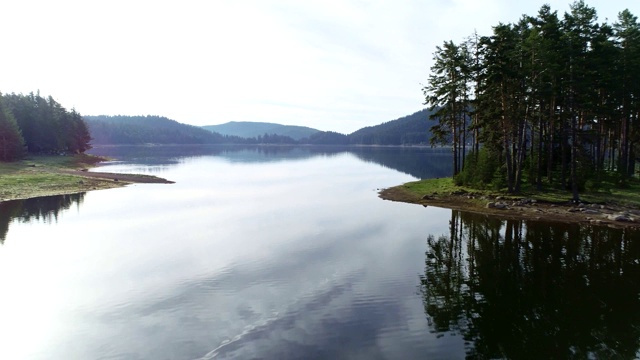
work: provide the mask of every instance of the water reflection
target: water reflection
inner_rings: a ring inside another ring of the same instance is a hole
[[[262,146],[230,145],[210,145],[162,146],[96,146],[90,153],[116,159],[129,163],[143,164],[149,166],[154,166],[155,172],[161,172],[163,167],[178,164],[186,159],[205,156],[211,156],[220,157],[231,163],[261,163],[277,161],[305,160],[315,157],[330,157],[345,153],[349,153],[366,162],[379,164],[387,168],[394,169],[419,179],[449,176],[451,172],[451,149],[437,148],[399,147],[359,147],[337,146]]]
[[[57,221],[60,212],[69,208],[74,205],[79,206],[83,201],[86,193],[79,193],[75,194],[51,196],[20,200],[16,200],[0,202],[0,244],[3,244],[8,232],[10,223],[15,220],[23,222],[27,222],[35,220],[49,222]]]
[[[640,346],[640,252],[640,231],[594,227],[586,227],[511,220],[506,221],[475,214],[452,211],[448,235],[428,236],[424,275],[420,277],[424,308],[432,331],[438,333],[460,333],[466,341],[467,358],[611,358],[634,359]]]
[[[259,163],[273,161],[286,161],[300,159],[300,160],[323,155],[334,155],[345,152],[346,147],[313,147],[279,146],[215,145],[186,145],[138,146],[133,145],[129,146],[97,146],[91,150],[91,153],[133,163],[149,165],[177,165],[185,159],[206,156],[221,157],[232,163]]]
[[[451,150],[447,148],[425,148],[403,147],[352,147],[349,151],[353,153],[359,158],[367,162],[372,162],[413,176],[419,179],[437,178],[450,176],[452,171]]]

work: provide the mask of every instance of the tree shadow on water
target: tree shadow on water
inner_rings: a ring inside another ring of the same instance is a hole
[[[74,205],[79,206],[83,201],[86,193],[76,193],[78,194],[61,195],[41,197],[29,199],[0,202],[0,244],[3,244],[7,236],[10,226],[13,221],[19,221],[25,223],[36,220],[50,223],[57,221],[60,213]]]
[[[426,315],[432,331],[436,333],[458,333],[465,338],[467,358],[498,358],[521,359],[609,358],[634,359],[640,348],[640,241],[640,231],[632,230],[515,220],[503,220],[483,215],[452,211],[448,235],[428,235],[424,274],[420,276],[420,289]]]

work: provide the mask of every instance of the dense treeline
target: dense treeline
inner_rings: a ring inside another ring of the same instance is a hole
[[[349,137],[346,135],[340,133],[328,131],[324,131],[313,134],[306,139],[303,139],[304,142],[309,144],[316,145],[349,145]]]
[[[13,161],[21,158],[24,152],[24,139],[18,126],[15,118],[6,105],[5,107],[2,95],[0,93],[0,161]]]
[[[480,185],[493,182],[497,186],[505,186],[511,192],[518,192],[526,180],[540,188],[544,184],[572,190],[574,200],[578,200],[578,192],[589,178],[596,183],[605,173],[615,171],[622,184],[634,174],[640,139],[640,100],[640,26],[636,17],[627,10],[620,12],[617,21],[611,25],[597,22],[596,10],[577,0],[562,19],[547,5],[543,5],[536,16],[523,16],[517,24],[497,24],[490,36],[473,35],[458,45],[449,40],[436,49],[428,85],[423,89],[427,104],[436,111],[433,116],[439,123],[432,128],[432,142],[452,142],[454,155],[454,174],[458,182],[470,185]]]
[[[315,133],[307,138],[300,140],[300,143],[306,144],[323,145],[375,145],[390,146],[413,145],[423,145],[429,143],[430,136],[430,132],[425,130],[429,125],[429,116],[432,112],[428,109],[424,109],[409,115],[377,125],[365,127],[347,135],[329,131]]]
[[[430,137],[430,132],[425,130],[429,125],[429,120],[430,110],[424,109],[415,113],[395,120],[386,122],[379,125],[367,127],[361,129],[347,136],[350,144],[367,145],[407,145],[428,144]]]
[[[180,123],[164,117],[156,116],[84,116],[92,135],[94,144],[143,144],[147,143],[166,144],[197,144],[224,143],[225,139],[222,135],[210,132],[200,128]]]
[[[25,152],[36,153],[81,153],[91,148],[89,144],[91,139],[88,129],[80,114],[73,109],[69,111],[51,97],[43,98],[39,93],[35,94],[31,93],[26,95],[10,93],[12,94],[0,95],[0,161],[11,161],[21,158]]]

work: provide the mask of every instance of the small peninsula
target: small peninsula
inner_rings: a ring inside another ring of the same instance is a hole
[[[616,188],[581,194],[581,202],[573,202],[565,192],[550,190],[543,192],[529,190],[516,195],[498,191],[482,190],[460,186],[456,186],[452,178],[442,178],[417,181],[381,190],[378,194],[382,199],[438,207],[484,214],[503,218],[600,225],[627,228],[640,228],[640,181],[631,181],[622,189]]]
[[[88,171],[88,169],[108,159],[96,156],[83,154],[75,155],[33,155],[19,161],[11,162],[0,162],[0,201],[34,198],[35,197],[78,193],[93,190],[107,189],[125,186],[134,183],[174,183],[168,180],[154,176],[133,174],[124,174]]]

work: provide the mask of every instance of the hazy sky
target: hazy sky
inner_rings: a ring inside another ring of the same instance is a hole
[[[459,42],[477,30],[480,35],[491,35],[491,27],[501,22],[516,22],[522,14],[535,15],[542,4],[547,3],[562,16],[569,8],[570,1],[493,0],[392,0],[384,1],[344,0],[295,0],[123,1],[22,0],[5,2],[2,7],[2,55],[0,59],[0,91],[22,93],[39,90],[42,95],[51,95],[66,108],[74,107],[83,115],[159,115],[193,125],[221,124],[230,121],[262,121],[306,126],[345,133],[408,115],[423,108],[422,85],[426,83],[435,47],[448,40]],[[619,12],[627,8],[635,15],[640,15],[640,0],[592,0],[585,3],[597,9],[600,22],[614,22]]]

